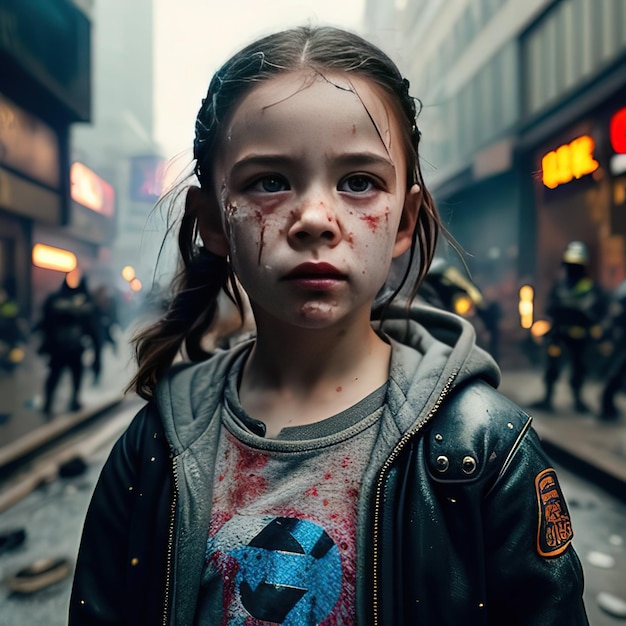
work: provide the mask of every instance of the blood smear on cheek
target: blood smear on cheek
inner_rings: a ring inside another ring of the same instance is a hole
[[[364,215],[366,216],[360,216],[360,219],[365,222],[366,222],[370,229],[375,233],[377,229],[380,221],[380,216]]]

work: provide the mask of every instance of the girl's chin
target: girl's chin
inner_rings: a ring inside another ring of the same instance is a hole
[[[253,306],[258,325],[264,327],[263,318],[267,319],[269,327],[284,326],[293,330],[314,331],[337,328],[348,324],[352,328],[362,320],[364,328],[370,325],[371,304],[363,305],[357,312],[347,302],[316,300],[310,299],[304,302],[296,303],[290,303],[279,309],[275,307],[270,309]]]
[[[342,308],[335,306],[320,306],[316,304],[307,303],[299,308],[294,320],[294,325],[303,329],[312,331],[336,328],[349,323],[352,328],[359,318]],[[369,309],[366,315],[360,316],[363,320],[364,326],[369,326]]]

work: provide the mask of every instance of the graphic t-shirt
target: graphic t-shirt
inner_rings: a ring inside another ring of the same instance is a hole
[[[217,452],[211,520],[206,547],[205,566],[196,619],[196,626],[222,625],[243,626],[280,624],[285,626],[346,625],[355,623],[356,547],[357,506],[362,474],[369,458],[376,433],[376,426],[386,394],[385,385],[348,410],[315,424],[283,429],[277,439],[266,439],[259,433],[264,427],[244,413],[237,399],[237,366],[229,376],[222,418],[223,426]]]

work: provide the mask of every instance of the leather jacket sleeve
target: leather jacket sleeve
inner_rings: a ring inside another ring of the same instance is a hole
[[[152,405],[147,405],[136,417],[115,445],[103,469],[93,494],[84,525],[74,578],[69,613],[69,626],[87,626],[157,624],[163,621],[165,547],[167,543],[168,516],[171,488],[168,451],[162,432],[158,416]]]
[[[583,575],[580,562],[570,542],[571,536],[567,508],[550,463],[530,425],[530,417],[515,404],[484,383],[472,383],[450,395],[423,434],[411,440],[386,474],[379,509],[379,561],[366,562],[366,569],[379,573],[372,583],[379,616],[366,620],[366,624],[421,624],[491,626],[500,625],[583,626],[588,624],[582,597]],[[559,520],[564,523],[561,537],[553,537],[547,527]]]
[[[573,536],[569,514],[556,474],[531,425],[531,418],[510,400],[484,384],[474,384],[459,392],[446,409],[446,419],[441,430],[452,449],[450,464],[458,467],[437,478],[441,496],[449,505],[449,497],[455,498],[464,522],[472,531],[465,540],[478,543],[472,566],[484,577],[482,611],[488,615],[487,624],[555,626],[559,624],[584,625],[588,623],[582,599],[583,583],[582,566],[570,542]],[[476,468],[462,465],[468,457],[476,460]]]
[[[552,540],[552,530],[541,523],[552,515],[566,538],[571,532],[569,513],[559,488],[556,477],[534,431],[530,428],[525,434],[510,463],[487,496],[484,503],[487,594],[492,600],[490,608],[490,623],[498,624],[587,625],[588,621],[582,599],[583,583],[582,567],[574,549],[569,541],[562,551],[557,540]],[[555,502],[547,498],[544,505],[542,499],[551,493],[540,488],[541,476],[546,476],[547,483],[560,500],[557,504],[558,510],[553,514],[549,511]],[[550,545],[546,544],[546,532]]]

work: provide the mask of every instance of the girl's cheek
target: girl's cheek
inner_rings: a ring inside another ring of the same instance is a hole
[[[258,206],[238,203],[230,203],[225,208],[226,230],[232,249],[240,253],[247,249],[247,255],[256,254],[258,264],[262,263],[265,250],[277,234],[281,233],[281,226],[275,214],[263,212]]]
[[[384,236],[389,232],[390,224],[390,218],[391,210],[389,206],[386,206],[382,211],[360,215],[359,218],[369,228],[372,233],[379,235]]]

